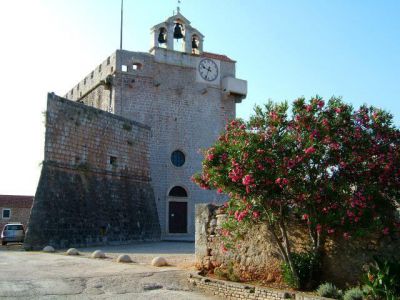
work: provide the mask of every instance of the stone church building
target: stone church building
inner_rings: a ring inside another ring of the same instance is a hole
[[[179,239],[194,240],[194,212],[196,203],[219,202],[224,200],[214,192],[202,190],[191,181],[191,176],[201,169],[202,156],[198,151],[212,145],[224,127],[227,121],[235,117],[235,106],[247,96],[247,82],[236,78],[235,61],[226,56],[203,51],[204,36],[179,12],[151,29],[152,45],[149,53],[118,50],[110,55],[75,86],[63,98],[49,93],[46,124],[45,158],[28,229],[26,248],[52,243],[56,246],[87,245],[108,242],[127,242],[140,239]]]

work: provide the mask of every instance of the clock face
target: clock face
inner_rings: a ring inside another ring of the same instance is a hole
[[[198,69],[200,75],[204,80],[209,81],[213,81],[218,78],[219,71],[216,62],[210,59],[202,59],[199,64]]]

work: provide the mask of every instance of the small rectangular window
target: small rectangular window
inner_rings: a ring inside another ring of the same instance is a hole
[[[2,210],[2,218],[5,219],[9,219],[11,216],[11,209],[8,209],[6,208]]]
[[[98,70],[99,74],[100,73],[102,69],[102,65],[100,63]]]
[[[92,80],[94,76],[94,72],[92,70],[91,74],[91,78]]]
[[[110,57],[108,57],[107,60],[107,65],[111,64],[110,63]]]
[[[126,65],[122,65],[121,68],[122,72],[127,72],[128,70],[128,66]]]
[[[113,156],[110,156],[109,162],[111,166],[112,164],[114,167],[117,163],[117,157]]]

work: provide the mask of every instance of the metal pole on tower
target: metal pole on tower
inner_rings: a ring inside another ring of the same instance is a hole
[[[123,0],[121,0],[121,17],[120,32],[120,50],[122,50],[123,40]]]

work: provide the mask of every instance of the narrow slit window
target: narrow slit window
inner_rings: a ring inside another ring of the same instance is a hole
[[[110,156],[109,160],[109,164],[113,166],[116,166],[117,162],[117,157],[115,156]]]

